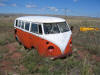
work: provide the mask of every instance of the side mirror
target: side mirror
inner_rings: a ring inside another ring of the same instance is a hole
[[[70,28],[72,32],[74,27],[72,25]]]

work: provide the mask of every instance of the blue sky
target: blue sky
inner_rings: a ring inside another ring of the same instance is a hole
[[[81,16],[87,16],[96,17],[100,17],[100,0],[0,0],[0,13],[18,13],[33,14],[55,14],[59,15],[57,14],[64,15],[65,13],[66,10],[66,15]]]

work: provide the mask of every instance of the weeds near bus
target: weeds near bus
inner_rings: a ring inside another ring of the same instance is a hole
[[[100,28],[100,19],[96,18],[92,18],[76,17],[68,17],[68,19],[69,25],[74,26],[73,35],[72,34],[73,42],[73,55],[64,59],[58,59],[54,61],[51,61],[50,59],[39,56],[36,50],[34,49],[30,51],[25,50],[23,46],[16,43],[15,38],[14,40],[13,25],[13,20],[14,20],[16,16],[12,16],[8,17],[0,16],[0,75],[11,74],[11,75],[13,74],[26,75],[30,74],[37,75],[99,75],[100,73],[100,37],[100,31],[92,31],[80,32],[79,30],[80,26],[89,27],[96,27]]]

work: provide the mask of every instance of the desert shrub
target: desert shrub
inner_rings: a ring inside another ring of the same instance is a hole
[[[5,47],[0,46],[0,60],[2,60],[4,55],[4,54],[8,52],[8,49]]]
[[[10,32],[5,32],[7,33],[0,33],[0,45],[4,45],[15,41],[14,34]]]
[[[98,62],[97,61],[94,67],[94,73],[95,75],[99,75],[100,73],[100,63]]]
[[[88,59],[88,55],[86,56],[85,57],[81,62],[81,66],[80,64],[81,68],[80,66],[81,74],[82,75],[93,75],[93,73],[91,71],[91,66],[89,65],[91,65],[89,60]]]
[[[22,65],[23,63],[24,65],[28,70],[28,72],[26,73],[37,74],[39,73],[41,75],[52,75],[50,74],[54,75],[58,74],[56,75],[61,75],[68,74],[71,70],[72,69],[78,66],[79,66],[80,61],[76,60],[74,56],[70,57],[68,57],[68,58],[64,60],[60,59],[58,59],[54,61],[50,60],[49,58],[45,58],[38,55],[36,51],[34,52],[30,51],[32,52],[29,52],[28,56],[26,53],[26,55],[22,61]]]

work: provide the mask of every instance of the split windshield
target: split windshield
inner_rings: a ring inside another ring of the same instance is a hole
[[[45,34],[49,34],[60,33],[61,31],[61,33],[69,31],[69,28],[67,24],[65,23],[67,22],[61,22],[57,23],[44,23],[43,27],[44,25],[44,30]]]

